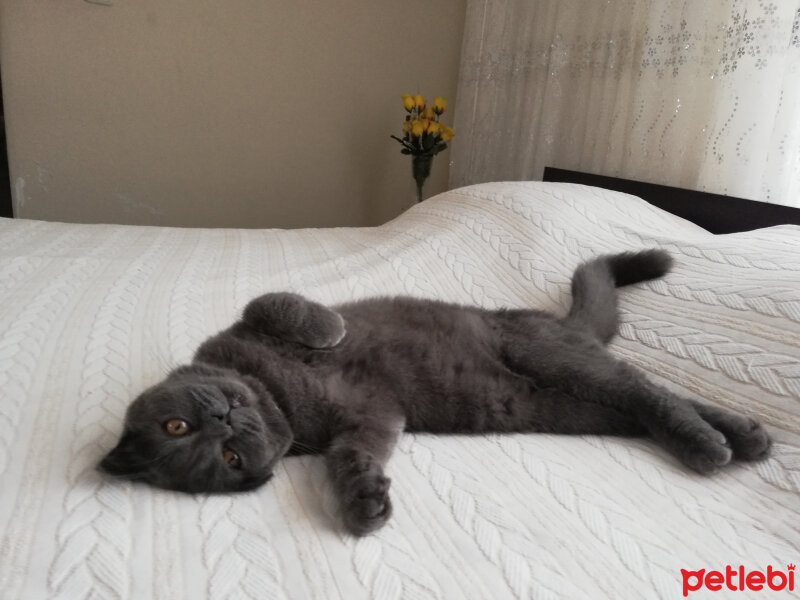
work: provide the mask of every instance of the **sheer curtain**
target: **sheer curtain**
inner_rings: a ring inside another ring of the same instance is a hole
[[[546,165],[710,191],[800,207],[800,0],[608,0],[468,0],[455,119],[457,137],[452,145],[450,187],[492,180],[540,179]]]

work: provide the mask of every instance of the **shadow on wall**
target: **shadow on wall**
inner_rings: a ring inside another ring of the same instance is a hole
[[[9,168],[7,155],[2,94],[2,79],[0,75],[0,217],[13,217]]]

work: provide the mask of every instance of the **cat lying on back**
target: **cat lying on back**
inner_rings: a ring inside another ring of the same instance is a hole
[[[276,461],[288,453],[323,452],[348,531],[360,536],[381,527],[390,516],[389,482],[383,468],[401,431],[448,433],[537,432],[649,436],[690,468],[706,475],[735,459],[754,460],[766,456],[771,442],[763,427],[751,419],[677,395],[649,381],[641,371],[613,357],[604,346],[617,329],[616,287],[659,277],[667,272],[672,261],[665,252],[653,250],[601,257],[579,266],[572,278],[573,305],[563,319],[537,310],[489,310],[405,297],[364,300],[329,308],[289,293],[266,294],[249,303],[240,321],[202,344],[190,365],[177,368],[162,382],[143,392],[128,409],[121,441],[100,463],[104,471],[165,488],[191,492],[227,492],[254,489],[270,479]]]

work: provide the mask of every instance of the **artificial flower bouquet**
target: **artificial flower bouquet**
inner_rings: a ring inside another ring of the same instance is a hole
[[[447,143],[455,134],[453,129],[439,122],[439,117],[446,111],[447,101],[441,97],[436,97],[433,102],[433,106],[426,106],[426,102],[423,96],[419,94],[415,95],[405,94],[403,98],[403,105],[407,113],[403,126],[403,137],[390,136],[402,145],[401,153],[412,156],[412,172],[417,188],[417,198],[418,202],[422,200],[422,189],[425,181],[430,174],[433,157],[440,152],[447,148]]]

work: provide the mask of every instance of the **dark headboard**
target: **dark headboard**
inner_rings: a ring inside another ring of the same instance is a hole
[[[660,208],[690,221],[713,233],[719,234],[750,230],[782,224],[793,224],[800,225],[800,209],[717,194],[641,182],[568,170],[545,167],[543,181],[575,183],[605,188],[638,196]]]

